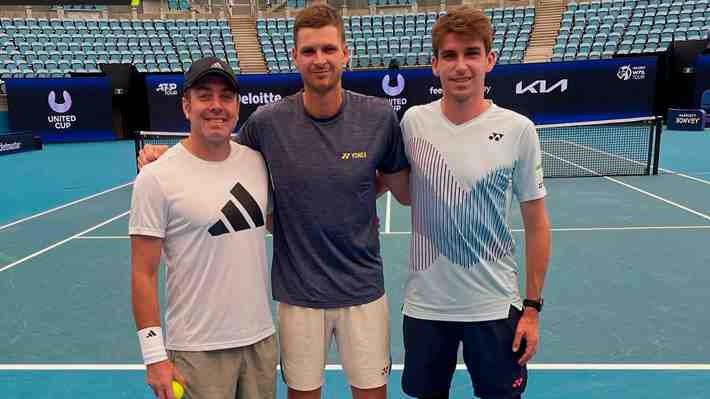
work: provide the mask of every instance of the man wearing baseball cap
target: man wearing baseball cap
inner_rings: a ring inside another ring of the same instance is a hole
[[[239,86],[231,67],[216,57],[207,57],[194,62],[185,74],[182,102],[182,109],[190,124],[190,136],[166,152],[159,160],[143,167],[134,184],[129,230],[132,247],[132,303],[141,349],[147,369],[147,381],[158,398],[173,399],[172,381],[176,380],[185,386],[185,398],[214,399],[275,399],[276,369],[278,353],[268,295],[265,240],[265,228],[269,197],[268,176],[264,160],[258,152],[232,141],[231,134],[237,124],[239,107]],[[157,284],[162,252],[166,268],[166,335],[164,341],[161,327]]]

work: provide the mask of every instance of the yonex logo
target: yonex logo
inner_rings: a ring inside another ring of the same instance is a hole
[[[617,73],[617,77],[622,80],[627,80],[631,79],[633,72],[631,66],[632,65],[626,65],[620,67]]]
[[[382,80],[382,89],[387,95],[392,97],[400,95],[403,91],[405,87],[405,79],[401,74],[397,74],[397,86],[391,86],[390,82],[390,78],[389,74],[384,76]]]
[[[264,222],[261,209],[256,201],[246,189],[238,182],[230,192],[246,211],[256,227],[264,226]],[[233,201],[229,200],[224,206],[221,211],[232,228],[234,232],[251,229],[251,227],[242,213]],[[210,227],[208,231],[211,236],[217,236],[229,233],[227,226],[220,220]]]
[[[500,141],[504,136],[503,134],[494,132],[487,138],[491,141]]]
[[[56,95],[54,91],[50,91],[48,97],[48,104],[51,109],[55,112],[60,113],[65,113],[69,111],[72,105],[72,101],[71,96],[67,91],[63,91],[62,95],[63,95],[63,103],[57,103],[56,99]]]
[[[146,338],[156,337],[157,335],[153,330],[149,330],[148,334],[147,334]]]
[[[363,159],[367,158],[367,152],[362,151],[360,152],[355,152],[349,153],[351,152],[345,152],[341,154],[341,160],[358,159]]]

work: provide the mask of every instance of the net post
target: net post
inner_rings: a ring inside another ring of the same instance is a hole
[[[142,131],[137,131],[135,132],[134,133],[134,137],[135,155],[136,169],[137,175],[140,171],[140,169],[138,163],[138,158],[140,151],[142,147]]]
[[[654,123],[655,129],[654,145],[653,162],[653,166],[652,175],[658,175],[659,166],[660,150],[661,139],[662,131],[662,117],[657,116]]]

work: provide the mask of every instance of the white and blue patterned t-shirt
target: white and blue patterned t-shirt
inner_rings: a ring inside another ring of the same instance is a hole
[[[518,287],[518,270],[514,256],[515,244],[509,222],[513,193],[520,203],[545,197],[539,140],[532,122],[524,116],[492,104],[482,114],[461,125],[452,124],[441,112],[441,100],[429,104],[410,108],[401,122],[406,151],[411,166],[412,220],[412,235],[410,257],[410,271],[405,291],[404,313],[411,317],[432,320],[461,321],[481,321],[507,318],[510,306],[522,307]]]

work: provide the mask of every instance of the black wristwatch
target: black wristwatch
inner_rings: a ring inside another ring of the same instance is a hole
[[[538,299],[540,300],[525,299],[523,302],[523,306],[526,307],[530,307],[538,311],[539,312],[541,312],[543,305],[544,302],[542,298]]]

